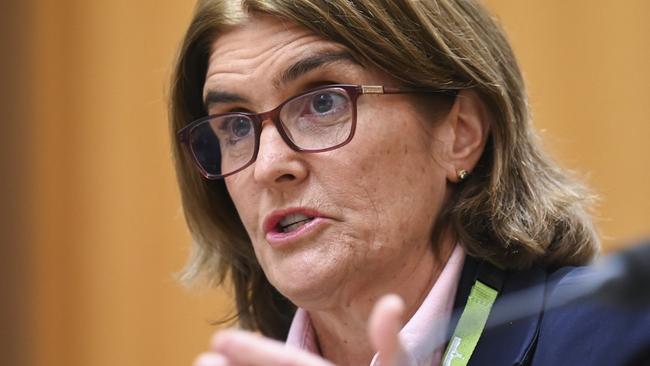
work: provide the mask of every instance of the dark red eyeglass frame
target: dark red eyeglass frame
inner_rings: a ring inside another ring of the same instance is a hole
[[[394,87],[379,85],[329,84],[305,91],[286,100],[272,110],[260,113],[233,112],[206,116],[194,121],[177,131],[177,139],[183,146],[185,151],[189,154],[204,177],[211,180],[221,179],[234,174],[246,168],[256,161],[259,149],[263,121],[269,120],[273,123],[283,140],[293,151],[300,152],[318,153],[334,150],[348,144],[354,136],[356,128],[357,102],[358,97],[363,94],[399,94],[416,93],[435,94],[452,97],[456,97],[459,91],[455,89],[437,89]],[[349,136],[343,142],[331,147],[320,149],[304,149],[296,145],[289,137],[279,117],[281,109],[288,103],[307,94],[331,88],[336,88],[344,90],[352,103],[352,118]],[[253,123],[255,138],[254,152],[250,160],[237,170],[224,174],[212,174],[205,170],[193,150],[190,138],[192,131],[199,126],[211,120],[227,115],[234,116],[240,115],[250,118]]]

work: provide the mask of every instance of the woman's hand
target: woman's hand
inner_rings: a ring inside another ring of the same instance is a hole
[[[283,343],[263,337],[255,333],[237,330],[227,330],[216,333],[210,344],[210,351],[199,356],[194,363],[195,366],[334,366],[330,362],[311,353],[288,346]],[[402,324],[404,305],[401,299],[395,295],[387,295],[380,299],[374,307],[369,320],[368,331],[370,343],[379,354],[380,364],[384,366],[402,366],[410,364],[400,342],[398,334]]]
[[[287,346],[283,343],[269,339],[251,332],[236,330],[226,330],[217,333],[213,338],[211,344],[211,351],[200,355],[195,362],[194,366],[310,366],[334,366],[331,363],[311,353]]]
[[[378,353],[379,361],[381,366],[408,366],[413,364],[405,353],[399,337],[399,332],[402,326],[402,321],[404,310],[404,304],[401,298],[396,295],[386,295],[379,300],[375,305],[369,319],[368,328],[368,334],[370,342],[374,349]]]

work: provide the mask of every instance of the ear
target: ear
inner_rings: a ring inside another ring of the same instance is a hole
[[[485,104],[477,93],[472,90],[462,90],[458,95],[452,108],[448,116],[448,121],[451,134],[450,145],[448,146],[446,163],[447,175],[447,179],[451,182],[460,182],[459,171],[464,170],[469,172],[473,171],[481,156],[484,150],[492,122],[492,118]]]

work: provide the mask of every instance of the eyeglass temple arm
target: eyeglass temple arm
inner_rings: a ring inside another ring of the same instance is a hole
[[[414,93],[433,93],[454,96],[458,95],[458,90],[454,89],[435,89],[413,88],[389,87],[378,85],[361,85],[361,90],[362,94],[391,94]]]

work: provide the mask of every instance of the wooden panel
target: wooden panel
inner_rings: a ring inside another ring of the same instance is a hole
[[[24,280],[31,275],[30,258],[29,234],[26,229],[30,218],[27,201],[31,198],[26,188],[30,181],[30,171],[29,140],[31,124],[29,102],[30,59],[29,55],[32,20],[30,16],[31,11],[29,2],[11,2],[0,5],[0,88],[0,283],[0,366],[29,365],[31,360],[29,350],[33,344],[29,328],[24,321],[29,318],[30,292]]]
[[[487,5],[498,15],[508,32],[527,79],[536,125],[543,130],[545,142],[561,163],[583,177],[601,198],[597,214],[606,250],[612,250],[641,237],[650,235],[650,149],[647,143],[650,132],[650,92],[647,87],[650,83],[650,43],[647,39],[650,29],[647,17],[650,12],[650,3],[642,0],[615,2],[603,0],[553,1],[524,1],[486,0]]]
[[[36,70],[35,97],[38,128],[35,132],[37,166],[41,176],[36,192],[37,264],[36,285],[38,297],[34,325],[39,341],[36,351],[36,365],[189,365],[193,357],[205,347],[213,328],[207,324],[225,312],[221,294],[189,293],[174,281],[173,274],[182,267],[189,248],[189,239],[181,212],[171,161],[167,128],[165,92],[171,63],[191,9],[190,3],[151,1],[64,1],[42,0],[37,8],[38,32],[35,40],[38,65]]]

